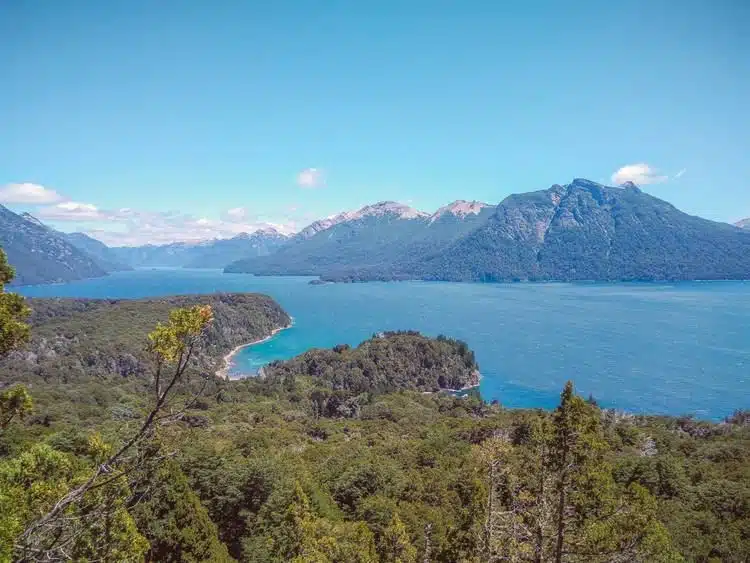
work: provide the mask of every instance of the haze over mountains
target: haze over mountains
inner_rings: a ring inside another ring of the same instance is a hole
[[[582,178],[565,185],[556,185],[541,191],[511,195],[496,206],[481,202],[458,200],[430,214],[393,201],[385,201],[316,221],[290,237],[271,229],[197,243],[177,243],[131,247],[110,247],[82,233],[63,234],[46,226],[29,214],[17,215],[3,207],[0,211],[0,241],[18,272],[17,284],[70,281],[138,267],[225,268],[226,273],[252,273],[258,275],[314,275],[330,281],[355,281],[412,279],[457,281],[580,280],[618,281],[628,280],[750,279],[750,221],[744,220],[734,226],[687,215],[666,202],[645,193],[631,183],[612,188]]]

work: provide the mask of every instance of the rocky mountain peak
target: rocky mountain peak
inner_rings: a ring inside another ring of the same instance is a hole
[[[393,201],[383,201],[363,207],[358,211],[354,213],[352,219],[357,219],[368,216],[385,216],[387,215],[396,216],[402,219],[414,219],[418,218],[429,217],[429,214],[415,209],[404,204]]]
[[[583,178],[575,178],[568,187],[576,187],[586,189],[601,189],[607,187],[602,184]]]
[[[750,230],[750,218],[746,218],[737,222],[735,225],[740,228],[746,229]]]
[[[279,232],[276,228],[272,227],[264,227],[266,228],[261,228],[252,233],[257,236],[278,237],[282,237],[286,236]]]
[[[476,201],[457,200],[449,204],[438,209],[430,218],[430,222],[433,222],[441,217],[445,215],[452,215],[461,218],[471,215],[478,215],[484,208],[491,207],[490,204]]]

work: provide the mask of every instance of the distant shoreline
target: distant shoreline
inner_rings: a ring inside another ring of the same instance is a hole
[[[463,387],[459,389],[455,389],[441,388],[436,391],[423,391],[422,394],[449,393],[459,393],[468,391],[481,387],[481,382],[482,376],[481,372],[477,371],[476,374],[477,378],[476,383],[472,383]]]
[[[270,335],[261,339],[237,346],[223,357],[222,367],[214,373],[220,379],[230,380],[229,373],[232,363],[232,359],[241,349],[263,343],[273,338],[277,334],[282,331],[291,328],[294,324],[294,319],[292,316],[290,323],[285,326],[273,329]]]

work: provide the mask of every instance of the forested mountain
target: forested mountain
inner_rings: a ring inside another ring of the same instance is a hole
[[[149,244],[138,246],[109,247],[118,260],[133,267],[182,267],[191,261],[196,252],[202,252],[199,247],[210,245],[211,241],[198,243],[177,242],[159,245]]]
[[[491,214],[491,208],[484,203],[458,201],[431,215],[394,202],[383,202],[365,207],[356,212],[349,212],[313,224],[302,231],[288,244],[270,256],[239,261],[227,266],[225,271],[229,273],[254,273],[264,275],[321,275],[336,276],[353,271],[367,271],[388,266],[396,262],[420,256],[426,252],[438,250],[481,225]]]
[[[132,270],[132,267],[124,263],[120,262],[114,252],[104,243],[84,233],[75,232],[73,233],[61,233],[69,242],[92,257],[99,263],[101,267],[108,271],[123,271]]]
[[[364,393],[377,392],[381,393],[407,389],[424,391],[455,390],[479,385],[479,371],[473,353],[465,343],[441,336],[436,339],[429,339],[415,332],[386,332],[375,336],[354,348],[344,345],[338,346],[331,350],[311,350],[291,360],[274,362],[263,369],[263,375],[271,381],[283,382],[289,378],[304,376],[311,377],[315,383],[331,389],[335,394],[337,405]]]
[[[18,270],[17,283],[45,283],[99,276],[106,272],[141,267],[223,268],[226,273],[252,273],[260,275],[317,275],[328,281],[357,281],[413,279],[458,281],[573,280],[623,281],[623,280],[750,279],[750,223],[741,220],[735,227],[684,214],[670,204],[642,192],[633,184],[610,188],[581,178],[569,184],[531,193],[511,195],[497,206],[460,200],[429,214],[389,200],[315,222],[290,237],[270,228],[226,239],[128,247],[110,247],[82,233],[62,234],[49,228],[27,213],[19,217],[3,207],[0,217],[0,243],[4,244]]]
[[[750,233],[727,224],[714,222],[685,214],[668,203],[644,193],[632,184],[616,189],[578,178],[566,186],[556,185],[545,191],[511,196],[502,202],[486,223],[448,248],[403,265],[398,274],[424,279],[457,280],[655,280],[750,279]]]
[[[235,261],[256,256],[266,256],[272,254],[289,241],[288,237],[271,228],[256,231],[252,234],[242,233],[230,239],[212,241],[210,244],[197,246],[190,259],[184,266],[195,268],[222,268]]]
[[[229,239],[218,239],[194,243],[180,242],[161,245],[148,245],[129,247],[113,247],[109,249],[117,259],[134,267],[180,267],[203,268],[222,268],[232,262],[246,257],[263,256],[274,252],[288,240],[286,236],[271,228],[259,230],[251,234],[243,233]]]
[[[64,282],[93,277],[105,276],[107,271],[96,259],[72,244],[62,234],[47,227],[29,214],[17,215],[0,204],[0,245],[7,255],[10,262],[16,270],[15,284],[34,284]]]
[[[644,193],[632,183],[611,188],[580,178],[570,184],[536,192],[509,196],[496,208],[473,202],[455,202],[430,216],[416,212],[400,215],[398,204],[388,202],[379,214],[344,214],[312,225],[295,241],[271,256],[234,262],[224,270],[231,273],[247,272],[263,275],[318,275],[330,281],[353,281],[411,279],[460,281],[571,280],[651,280],[750,279],[750,233],[735,227],[687,215],[666,202]]]
[[[13,381],[24,374],[38,376],[45,380],[67,382],[94,377],[144,375],[153,366],[145,349],[147,333],[158,323],[165,320],[172,308],[196,305],[210,305],[214,313],[214,321],[208,331],[202,348],[195,358],[196,368],[212,372],[219,368],[222,356],[236,346],[267,337],[276,329],[287,326],[291,319],[277,303],[265,295],[251,294],[213,294],[182,296],[153,299],[121,300],[75,299],[30,299],[32,338],[28,346],[0,360],[0,380]]]
[[[319,349],[268,367],[263,377],[230,382],[199,372],[240,339],[260,337],[289,319],[271,299],[255,295],[180,297],[139,301],[32,300],[32,350],[13,352],[14,364],[0,379],[24,384],[0,388],[0,561],[44,561],[48,560],[373,563],[413,562],[472,563],[518,559],[521,554],[543,562],[625,561],[655,563],[745,561],[750,555],[750,415],[743,410],[720,425],[686,418],[635,416],[599,409],[594,400],[580,398],[568,383],[556,411],[509,410],[483,402],[475,391],[464,397],[422,391],[477,382],[474,355],[465,344],[447,338],[429,339],[414,333],[383,333],[354,348]],[[115,369],[103,369],[99,357],[121,350],[137,355],[149,341],[151,350],[141,373],[127,376]],[[38,354],[57,358],[39,370]]]

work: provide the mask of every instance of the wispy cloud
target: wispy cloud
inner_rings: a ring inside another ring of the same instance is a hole
[[[35,211],[35,215],[45,221],[68,222],[73,224],[73,228],[81,228],[75,224],[90,225],[84,231],[109,245],[116,246],[131,246],[147,244],[163,244],[175,242],[195,242],[214,239],[230,238],[244,232],[249,233],[272,227],[280,232],[289,234],[298,230],[299,226],[287,216],[277,220],[264,220],[249,217],[246,209],[238,207],[230,209],[223,213],[221,219],[213,219],[205,217],[197,217],[175,211],[153,212],[129,208],[109,209],[101,209],[92,204],[69,201],[64,201],[54,205],[42,206]],[[98,225],[90,228],[91,224]]]
[[[684,168],[675,174],[674,179],[677,179],[683,176],[687,171],[688,170]]]
[[[639,185],[645,185],[662,183],[667,181],[668,177],[660,174],[651,166],[645,163],[638,163],[626,165],[614,172],[611,178],[613,184],[620,185],[629,182]]]
[[[315,168],[307,168],[298,173],[297,182],[300,187],[305,188],[314,188],[323,186],[325,184],[325,180],[322,170]]]
[[[163,244],[175,242],[198,242],[206,240],[230,238],[244,232],[249,233],[272,227],[283,233],[291,233],[297,231],[297,225],[289,220],[260,222],[233,222],[204,218],[196,218],[190,215],[168,216],[158,213],[143,212],[132,215],[126,220],[119,218],[106,222],[102,222],[102,228],[86,229],[87,233],[112,246],[131,246],[147,244]]]
[[[40,208],[37,213],[39,218],[51,220],[64,221],[95,221],[106,220],[110,218],[110,214],[100,211],[95,205],[70,201],[65,201],[55,205],[47,206]]]
[[[248,210],[243,207],[238,207],[227,210],[224,214],[225,218],[229,221],[236,222],[242,222],[247,218],[248,214]]]
[[[0,203],[7,204],[52,204],[63,200],[64,198],[54,190],[50,189],[38,184],[30,183],[11,183],[0,188]]]

